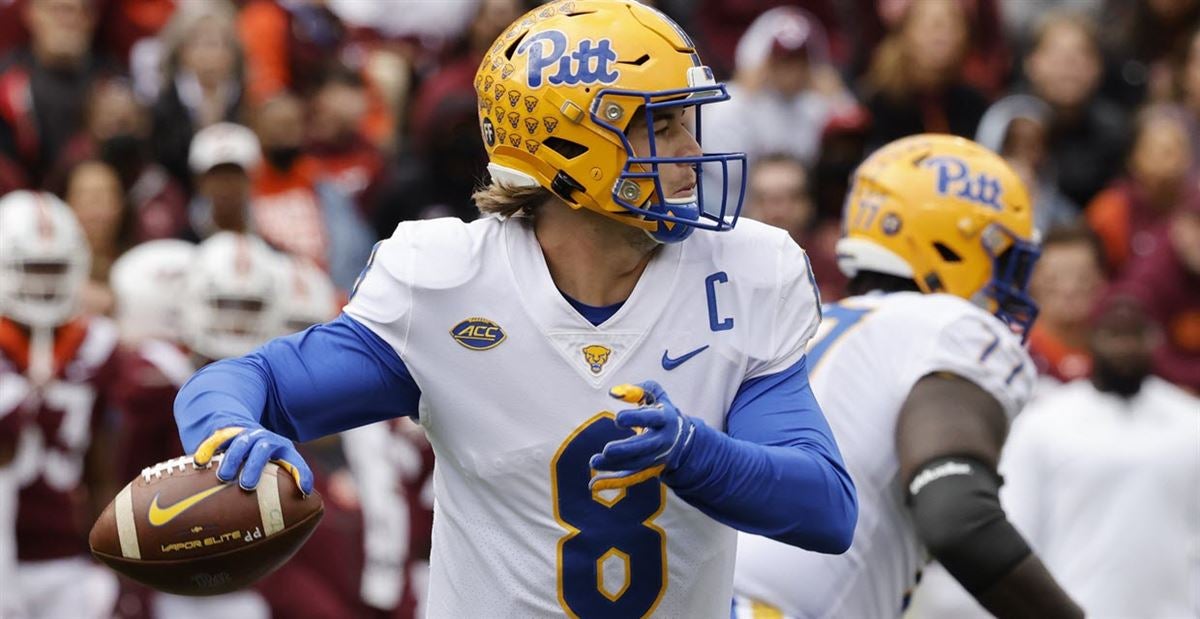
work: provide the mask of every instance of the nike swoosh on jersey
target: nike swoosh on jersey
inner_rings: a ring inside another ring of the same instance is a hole
[[[149,508],[148,518],[151,525],[156,526],[161,526],[166,524],[188,509],[194,506],[209,497],[233,485],[226,483],[197,493],[164,508],[158,505],[159,494],[155,495]]]
[[[707,349],[710,345],[705,345],[674,359],[668,356],[668,351],[664,350],[661,362],[663,369],[669,371],[674,369]]]

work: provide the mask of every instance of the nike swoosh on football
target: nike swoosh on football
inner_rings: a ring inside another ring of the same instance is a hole
[[[222,485],[207,489],[183,499],[167,507],[158,506],[159,493],[155,495],[149,508],[148,518],[151,525],[156,526],[161,526],[166,524],[188,509],[220,491],[233,485],[231,484],[222,484]]]
[[[668,351],[664,351],[661,361],[662,366],[665,370],[669,371],[674,369],[707,349],[710,345],[705,345],[674,359],[668,356]]]

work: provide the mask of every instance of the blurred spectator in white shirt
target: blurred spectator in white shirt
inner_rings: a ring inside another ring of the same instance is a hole
[[[1090,345],[1094,361],[1093,379],[1075,381],[1042,395],[1017,418],[1003,454],[1000,469],[1006,481],[1000,497],[1007,513],[1067,592],[1082,605],[1089,617],[1183,618],[1200,613],[1200,428],[1200,400],[1151,374],[1151,354],[1159,334],[1136,304],[1118,297],[1096,313]],[[939,569],[928,572],[914,602],[913,615],[924,618],[988,616]]]

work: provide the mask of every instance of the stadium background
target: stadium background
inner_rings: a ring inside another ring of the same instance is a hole
[[[1200,0],[661,0],[653,3],[688,29],[719,78],[730,81],[734,99],[704,112],[704,148],[750,154],[745,215],[783,227],[809,252],[825,301],[843,296],[833,253],[848,174],[873,149],[906,134],[944,132],[973,138],[1003,155],[1028,182],[1045,246],[1032,286],[1043,312],[1029,342],[1046,389],[1090,374],[1089,321],[1098,300],[1118,294],[1134,299],[1162,334],[1154,356],[1154,373],[1194,393],[1200,392],[1200,46]],[[345,296],[372,245],[404,220],[442,216],[476,217],[469,195],[485,176],[472,79],[483,52],[508,23],[540,2],[511,0],[0,0],[0,195],[20,189],[43,189],[64,199],[81,221],[93,255],[83,300],[86,313],[122,317],[109,270],[120,256],[147,240],[170,239],[198,242],[224,229],[258,236],[277,251],[327,274],[335,288],[325,296],[328,316]],[[429,490],[423,486],[431,456],[406,421],[388,429],[403,441],[375,455],[394,471],[382,483],[394,489],[393,505],[412,525],[401,554],[364,558],[362,494],[338,438],[305,447],[331,508],[318,542],[261,587],[275,616],[410,616],[427,541]],[[170,422],[169,397],[133,414],[114,396],[102,422],[120,446],[116,479],[171,454],[170,437],[141,445],[128,419],[142,413]],[[140,388],[157,379],[135,352],[145,336],[125,320],[117,382]],[[126,586],[114,612],[122,616],[148,616],[147,592]],[[192,136],[219,123],[240,123],[249,131],[210,132],[201,145]],[[365,585],[362,567],[374,561],[393,570]],[[182,334],[158,334],[179,344]]]

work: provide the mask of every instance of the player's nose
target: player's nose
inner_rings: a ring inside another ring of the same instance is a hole
[[[701,156],[703,152],[695,136],[689,131],[683,131],[676,156],[683,157],[688,157]]]

